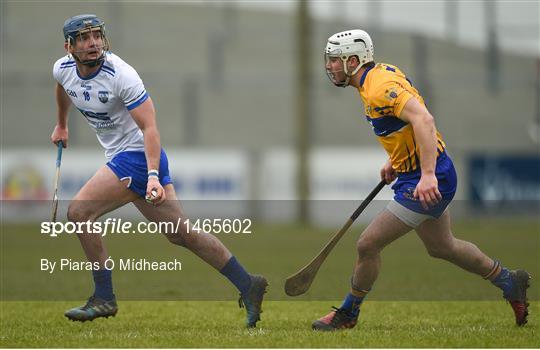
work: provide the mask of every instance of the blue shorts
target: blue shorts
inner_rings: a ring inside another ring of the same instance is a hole
[[[121,180],[129,179],[128,188],[143,197],[145,197],[147,188],[148,171],[145,153],[141,151],[125,151],[117,154],[107,165],[116,175]],[[169,173],[167,156],[162,148],[160,157],[159,174],[159,180],[162,186],[172,183]]]
[[[413,194],[421,176],[420,168],[412,172],[398,174],[398,178],[396,182],[392,187],[395,193],[394,200],[405,207],[415,212],[431,216],[437,218],[441,216],[453,198],[457,188],[457,175],[452,161],[445,151],[438,157],[436,165],[435,174],[438,181],[438,188],[442,196],[442,200],[434,206],[430,207],[426,211],[422,206],[419,200],[414,199]]]

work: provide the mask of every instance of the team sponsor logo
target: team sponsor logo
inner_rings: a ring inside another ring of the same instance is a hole
[[[381,107],[376,107],[375,106],[374,111],[380,114],[381,116],[390,115],[393,113],[393,106],[383,106]]]
[[[104,132],[116,129],[116,125],[107,112],[95,112],[78,109],[86,118],[90,125],[94,127],[98,132]]]
[[[107,91],[99,91],[98,93],[98,97],[100,101],[100,102],[105,103],[108,101],[109,96],[109,92]]]

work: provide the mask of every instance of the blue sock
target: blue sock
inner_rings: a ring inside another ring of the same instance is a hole
[[[503,291],[503,295],[506,299],[507,298],[511,297],[511,292],[513,291],[514,285],[510,275],[510,271],[506,268],[502,267],[501,271],[500,272],[497,277],[492,280],[491,283],[499,288]]]
[[[108,301],[113,299],[114,297],[112,285],[112,270],[92,270],[95,287],[94,296],[98,298],[103,299]]]
[[[354,294],[349,293],[344,300],[342,305],[341,308],[346,310],[350,313],[355,317],[359,316],[360,309],[360,305],[365,297],[359,297],[352,295]]]
[[[251,285],[251,279],[249,275],[240,263],[236,259],[233,255],[226,264],[220,271],[220,273],[227,277],[236,287],[239,291],[243,294],[247,293]]]

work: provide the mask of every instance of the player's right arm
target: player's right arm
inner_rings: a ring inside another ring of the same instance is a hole
[[[58,82],[56,86],[57,118],[57,122],[53,132],[51,136],[51,141],[55,144],[62,140],[64,148],[67,147],[68,137],[68,114],[72,103],[69,97],[62,86]]]
[[[440,201],[442,197],[438,187],[438,180],[435,173],[437,157],[437,140],[436,129],[434,119],[425,106],[419,102],[416,98],[410,98],[406,103],[399,117],[412,125],[415,139],[419,147],[420,155],[421,173],[421,177],[414,192],[414,197],[419,199],[423,206],[426,210]]]
[[[381,169],[380,174],[381,180],[383,180],[388,184],[392,183],[396,178],[397,176],[396,171],[393,169],[391,159],[388,159],[388,160],[385,164]]]

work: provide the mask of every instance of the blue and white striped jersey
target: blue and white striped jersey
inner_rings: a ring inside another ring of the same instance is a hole
[[[55,79],[64,89],[76,107],[80,111],[96,134],[98,139],[105,150],[105,155],[110,161],[117,153],[125,151],[144,151],[143,134],[131,116],[129,111],[137,107],[149,98],[141,79],[135,69],[113,53],[107,52],[103,63],[98,71],[90,76],[84,78],[79,75],[74,59],[70,56],[65,56],[56,61],[53,68],[53,74]]]

